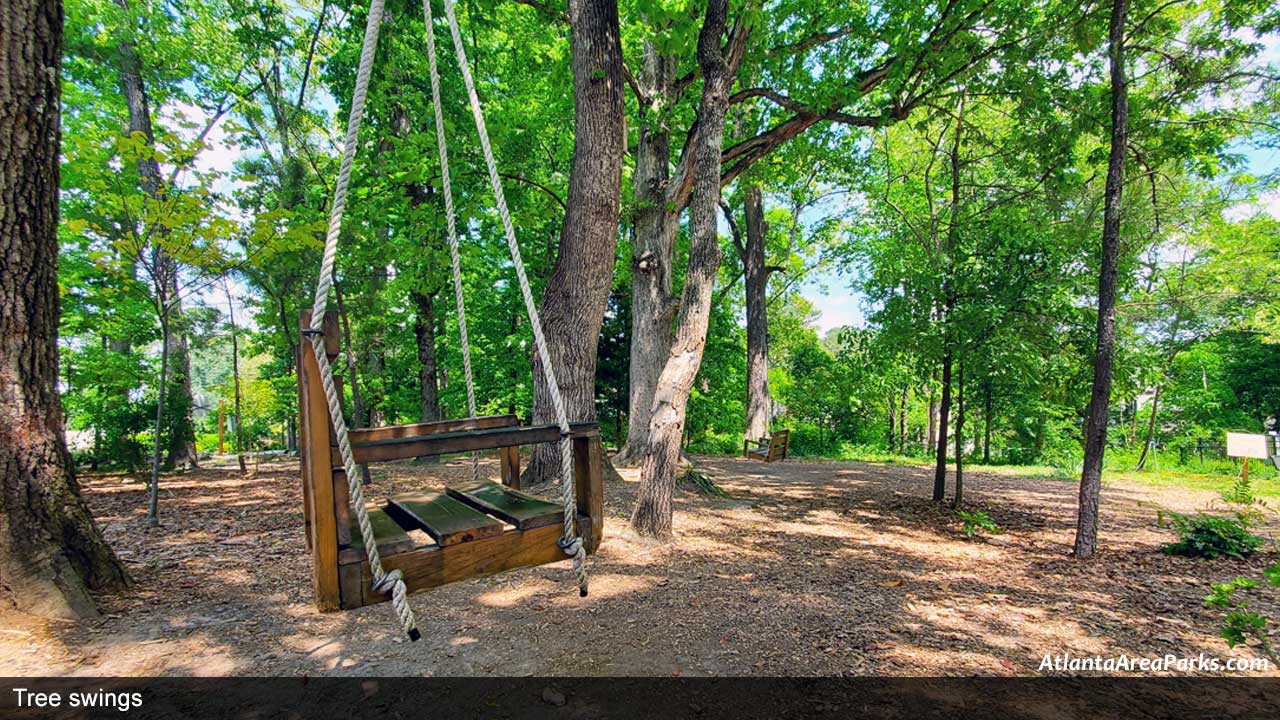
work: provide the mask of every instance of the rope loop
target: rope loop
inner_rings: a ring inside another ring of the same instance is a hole
[[[396,583],[403,583],[403,574],[401,570],[395,569],[372,581],[372,591],[385,594],[393,592]]]
[[[562,537],[557,542],[558,546],[564,551],[566,555],[572,557],[576,556],[579,551],[583,549],[583,544],[581,538],[575,537]]]
[[[454,7],[454,0],[442,0],[459,67],[466,90],[494,196],[495,204],[506,238],[540,361],[560,432],[560,475],[561,503],[564,514],[564,538],[576,539],[576,500],[573,484],[574,475],[570,426],[564,400],[552,363],[539,313],[533,297],[498,171],[480,100],[476,91]],[[463,346],[463,354],[470,408],[474,418],[475,410],[465,326],[455,227],[438,78],[431,0],[423,0],[433,99],[449,230],[451,255]],[[582,596],[586,595],[587,580],[585,551],[579,539],[572,554],[574,569]],[[478,474],[478,466],[473,459],[473,473]]]

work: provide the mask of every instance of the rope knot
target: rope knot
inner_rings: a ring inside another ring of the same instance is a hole
[[[565,553],[568,557],[577,557],[583,548],[582,540],[577,537],[563,537],[558,540],[558,545]]]
[[[400,569],[396,569],[382,575],[372,583],[372,590],[381,593],[392,593],[397,584],[403,584],[403,575]]]

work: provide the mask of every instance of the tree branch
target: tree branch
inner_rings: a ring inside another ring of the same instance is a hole
[[[785,54],[803,53],[813,48],[845,37],[853,33],[853,28],[831,31],[817,32],[794,42],[776,46],[765,51],[767,56],[774,57]]]
[[[516,3],[528,6],[553,19],[566,24],[570,23],[567,12],[560,10],[541,0],[514,0]]]

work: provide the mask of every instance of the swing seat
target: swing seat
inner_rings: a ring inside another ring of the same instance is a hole
[[[358,464],[497,449],[503,483],[470,480],[450,485],[442,492],[411,492],[366,504],[374,537],[385,571],[401,570],[409,593],[513,569],[570,560],[558,543],[563,535],[562,506],[519,491],[519,446],[560,441],[560,430],[554,425],[522,427],[513,414],[349,431],[352,453]],[[299,354],[300,416],[305,528],[313,559],[313,585],[320,610],[350,609],[389,600],[389,595],[371,590],[372,575],[361,533],[349,507],[347,482],[330,426],[314,353],[304,346]],[[588,554],[597,550],[603,535],[603,454],[598,427],[592,422],[571,425],[577,514],[575,526]],[[337,354],[337,344],[328,345],[330,318],[326,315],[326,354]]]
[[[755,460],[769,463],[786,459],[789,448],[789,430],[779,430],[772,433],[768,439],[756,440],[744,440],[744,457],[750,460]]]

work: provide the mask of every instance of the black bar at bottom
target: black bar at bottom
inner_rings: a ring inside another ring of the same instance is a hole
[[[1275,718],[1280,704],[1280,678],[1042,678],[1038,679],[702,678],[615,679],[587,678],[327,678],[0,678],[0,718],[86,718],[261,719],[270,718],[512,718],[725,719],[792,718],[844,720],[853,717],[898,718],[1120,718]],[[46,707],[34,707],[39,692]],[[48,705],[53,694],[58,696],[59,706]]]

